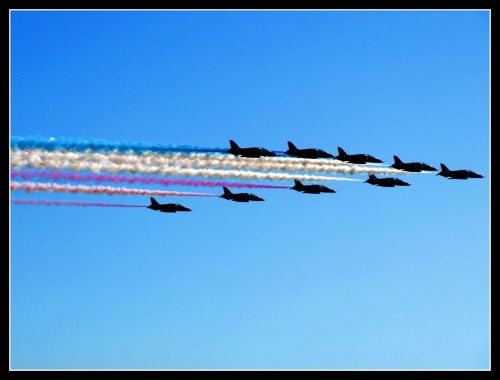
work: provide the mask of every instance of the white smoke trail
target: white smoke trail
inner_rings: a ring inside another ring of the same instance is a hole
[[[406,172],[390,168],[379,168],[357,165],[346,165],[335,161],[321,160],[320,164],[317,160],[305,159],[298,159],[267,157],[255,158],[245,158],[220,155],[196,154],[173,154],[169,155],[147,154],[130,154],[90,152],[82,153],[58,151],[54,152],[39,150],[32,150],[20,151],[16,150],[12,153],[28,161],[27,166],[38,167],[38,161],[56,160],[60,162],[65,159],[68,165],[74,165],[83,162],[96,162],[101,163],[106,162],[118,165],[149,166],[169,167],[185,169],[195,168],[202,169],[210,169],[214,168],[223,169],[268,171],[298,172],[354,174],[408,174]]]
[[[364,165],[357,165],[336,161],[323,159],[319,160],[297,158],[275,157],[266,157],[254,158],[238,157],[216,154],[200,154],[194,153],[187,155],[173,154],[172,156],[177,165],[199,167],[212,167],[236,169],[244,169],[268,171],[303,172],[321,173],[332,174],[330,173],[351,174],[405,174],[407,173],[396,169],[388,168],[372,167]],[[152,160],[164,159],[167,157],[151,154],[146,154]]]
[[[165,166],[172,166],[182,168],[199,168],[207,169],[212,168],[242,170],[273,171],[296,172],[324,173],[329,174],[333,173],[350,174],[407,174],[407,173],[396,169],[364,166],[343,163],[338,161],[324,160],[318,160],[294,158],[270,157],[252,158],[238,157],[216,154],[201,154],[197,153],[187,154],[175,153],[168,155],[163,155],[144,153],[140,155],[131,154],[101,153],[97,153],[104,157],[109,161],[118,164],[143,164]]]
[[[270,172],[259,172],[244,170],[196,169],[190,167],[198,164],[187,161],[178,161],[174,158],[164,157],[156,157],[152,155],[144,155],[116,154],[88,152],[84,153],[66,152],[59,151],[53,152],[38,150],[28,150],[24,151],[14,150],[11,154],[11,167],[18,167],[68,169],[76,171],[87,170],[94,172],[101,172],[105,171],[113,173],[122,172],[165,175],[191,177],[214,178],[221,179],[234,178],[250,180],[292,181],[296,179],[303,181],[358,181],[360,180],[324,176]]]
[[[167,196],[187,196],[216,197],[219,195],[215,194],[193,193],[169,191],[139,189],[119,188],[107,186],[65,185],[60,185],[52,183],[44,184],[46,183],[20,182],[11,182],[10,189],[14,191],[20,190],[24,190],[29,193],[29,192],[42,191],[46,192],[50,191],[59,192],[82,193],[93,194],[124,195],[144,195]]]
[[[11,199],[11,204],[22,205],[40,205],[53,206],[51,205],[60,206],[72,206],[95,207],[109,207],[132,208],[144,208],[148,206],[140,205],[116,204],[105,203],[91,202],[67,201],[55,200],[48,200],[26,199]]]
[[[277,164],[296,164],[307,165],[312,164],[316,165],[339,166],[348,166],[359,165],[334,159],[314,159],[291,157],[285,157],[281,156],[275,157],[261,157],[257,158],[239,157],[233,155],[216,153],[171,153],[180,155],[204,158],[214,158],[220,160],[227,160],[236,159],[242,161],[254,162],[258,160],[260,162],[271,162]],[[380,163],[368,163],[366,164],[358,164],[362,166],[380,166]]]

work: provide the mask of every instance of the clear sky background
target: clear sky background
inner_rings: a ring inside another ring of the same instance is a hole
[[[267,201],[244,204],[217,198],[156,197],[162,202],[178,202],[194,210],[189,213],[168,214],[142,209],[24,206],[10,206],[10,363],[12,369],[484,369],[490,368],[490,208],[489,43],[490,13],[486,11],[287,11],[11,11],[11,135],[78,138],[226,147],[231,138],[243,147],[260,146],[284,152],[288,139],[301,148],[317,147],[336,154],[339,145],[349,153],[369,153],[392,165],[395,154],[405,161],[421,161],[437,167],[443,162],[451,169],[470,169],[487,176],[483,179],[449,180],[430,173],[397,176],[413,185],[402,188],[378,188],[362,182],[329,182],[336,194],[309,195],[283,189],[248,189]],[[149,205],[149,197],[11,192],[13,198],[53,199]],[[135,186],[130,187],[222,194],[222,188]],[[365,180],[367,176],[355,175],[347,177]]]

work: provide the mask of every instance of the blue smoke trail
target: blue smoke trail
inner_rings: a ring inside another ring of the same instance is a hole
[[[154,144],[139,142],[129,142],[127,141],[113,142],[102,140],[92,139],[47,138],[36,136],[23,137],[11,136],[11,149],[18,149],[22,150],[31,149],[40,149],[48,151],[57,151],[62,150],[76,152],[104,152],[133,153],[137,154],[146,153],[164,154],[174,152],[197,152],[220,153],[224,153],[230,148],[220,148],[200,147],[188,145],[176,145]]]

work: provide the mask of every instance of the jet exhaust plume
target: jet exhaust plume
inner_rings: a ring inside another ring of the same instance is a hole
[[[115,204],[105,203],[87,202],[69,201],[47,200],[25,199],[16,199],[14,198],[10,200],[12,204],[21,205],[40,205],[53,206],[51,205],[60,206],[72,206],[95,207],[109,207],[132,208],[147,208],[147,206],[141,205]]]
[[[156,190],[135,189],[108,187],[110,186],[92,186],[80,185],[76,186],[68,185],[60,185],[52,183],[44,184],[46,183],[20,182],[11,182],[10,189],[14,191],[20,190],[24,190],[27,192],[46,191],[78,193],[97,194],[120,195],[132,195],[181,196],[215,197],[219,196],[216,194],[192,193],[184,192],[176,192]]]
[[[267,163],[267,166],[256,170],[281,170],[274,167],[279,164],[287,165],[289,164],[298,165],[313,165],[308,171],[317,170],[313,168],[323,165],[332,166],[352,166],[352,164],[340,161],[328,159],[308,159],[292,157],[260,157],[257,162],[253,158],[237,157],[225,153],[228,148],[216,147],[203,147],[188,145],[176,145],[154,144],[139,142],[129,142],[125,141],[113,142],[104,140],[92,139],[49,138],[36,136],[24,137],[12,136],[11,139],[11,149],[28,150],[38,149],[53,152],[59,151],[66,152],[73,152],[86,153],[84,152],[150,154],[167,155],[175,153],[179,156],[182,155],[189,156],[197,153],[202,159],[202,157],[225,161],[225,165],[229,165],[234,169],[246,169],[242,165],[251,165]],[[397,174],[395,173],[383,173],[378,170],[377,174]],[[345,168],[341,172],[349,174]],[[270,163],[275,166],[269,167]],[[235,167],[236,164],[241,167]]]
[[[114,164],[151,165],[185,168],[245,170],[266,171],[305,172],[314,172],[350,174],[360,173],[365,174],[405,174],[406,172],[390,168],[376,168],[325,160],[319,164],[315,160],[307,159],[281,158],[271,157],[250,158],[216,154],[208,154],[192,153],[188,154],[174,153],[163,155],[149,153],[137,154],[132,154],[97,152],[87,152],[82,155],[70,152],[52,152],[51,157],[65,157],[74,161],[109,162]],[[38,150],[31,150],[43,156],[49,156],[49,152]]]
[[[192,169],[193,163],[181,161],[166,157],[147,155],[119,154],[95,153],[89,152],[85,153],[63,152],[52,152],[37,150],[13,150],[11,154],[11,167],[49,168],[58,170],[63,169],[69,169],[75,171],[88,170],[94,172],[101,172],[105,171],[113,173],[122,172],[163,175],[224,179],[231,178],[250,180],[292,181],[296,179],[303,181],[360,181],[353,179],[303,174],[295,174],[272,172],[258,172],[251,170],[235,170],[209,169],[202,168]]]
[[[137,183],[144,184],[157,184],[167,186],[174,185],[217,187],[251,188],[280,189],[287,189],[291,187],[287,186],[268,185],[247,183],[240,183],[220,181],[186,180],[182,179],[160,178],[148,176],[132,176],[134,177],[105,174],[86,174],[70,173],[61,171],[43,170],[11,170],[11,179],[21,178],[24,180],[31,180],[34,178],[38,178],[42,180],[52,181],[56,182],[61,181],[88,182],[94,181],[99,182],[128,183],[133,184]]]
[[[125,164],[134,165],[155,165],[163,167],[210,169],[250,170],[259,171],[270,171],[324,173],[329,174],[333,173],[350,174],[407,174],[407,172],[391,168],[372,167],[361,165],[346,164],[333,161],[318,163],[310,159],[298,159],[267,157],[253,158],[226,156],[218,154],[202,154],[192,153],[187,155],[176,153],[166,155],[150,154],[152,153],[135,154],[92,152],[81,153],[57,151],[51,152],[37,149],[24,151],[35,166],[37,157],[58,160],[65,159],[74,163],[83,161],[94,162],[107,162],[119,165]],[[12,154],[20,151],[15,150]]]
[[[23,137],[11,136],[11,148],[23,149],[41,149],[49,151],[63,151],[84,152],[91,151],[95,152],[99,151],[104,152],[120,152],[124,153],[131,152],[139,154],[140,153],[149,152],[161,154],[172,152],[224,152],[229,148],[219,148],[201,147],[189,145],[177,145],[153,144],[142,142],[134,142],[124,141],[114,142],[97,139],[51,138],[36,136]]]

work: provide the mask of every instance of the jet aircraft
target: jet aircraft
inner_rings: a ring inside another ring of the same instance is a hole
[[[321,158],[336,158],[331,154],[326,152],[320,149],[306,148],[308,149],[298,149],[292,142],[288,141],[288,145],[289,149],[284,153],[291,156],[302,158],[314,159]]]
[[[373,175],[369,175],[369,179],[364,182],[372,185],[384,187],[406,186],[410,186],[410,184],[399,179],[395,178],[377,178],[375,175],[371,174]]]
[[[151,197],[150,199],[151,201],[151,205],[146,208],[148,208],[157,211],[174,213],[178,211],[192,211],[192,210],[183,206],[179,204],[162,204],[158,203],[155,199]]]
[[[437,171],[437,169],[431,166],[424,163],[417,162],[405,163],[400,160],[397,156],[394,156],[394,164],[389,167],[391,167],[396,169],[403,170],[409,172],[433,171]]]
[[[278,156],[277,154],[268,150],[264,148],[253,147],[247,148],[241,148],[232,140],[230,140],[230,144],[231,148],[225,152],[232,154],[236,156],[247,157],[251,157],[256,158],[264,156]]]
[[[246,193],[232,193],[227,187],[223,187],[224,191],[224,194],[219,197],[224,199],[239,202],[259,201],[263,201],[265,200],[252,194]]]
[[[449,179],[461,179],[465,180],[469,178],[484,178],[484,176],[469,170],[449,170],[442,162],[441,165],[441,172],[440,172],[435,175],[439,175],[445,177]]]
[[[348,154],[340,147],[338,147],[338,149],[339,155],[335,159],[339,160],[356,164],[377,163],[382,163],[383,161],[370,155],[364,154]]]
[[[325,186],[321,185],[314,184],[310,185],[303,185],[299,180],[295,180],[295,185],[290,189],[300,192],[312,194],[329,193],[335,193],[336,191]]]

